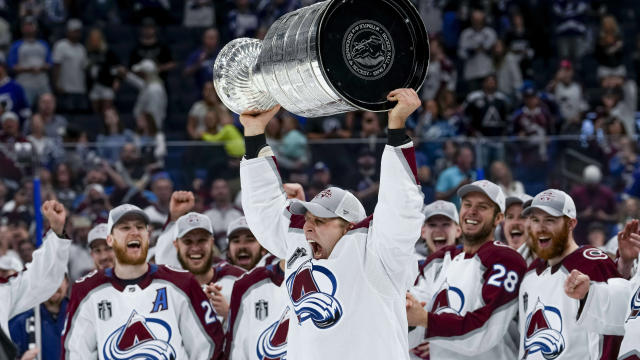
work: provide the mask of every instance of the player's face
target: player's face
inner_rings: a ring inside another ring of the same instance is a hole
[[[517,250],[521,245],[527,241],[528,235],[526,224],[527,221],[527,217],[522,215],[522,204],[513,204],[506,210],[504,224],[504,233],[509,246]]]
[[[496,213],[496,208],[494,203],[483,193],[473,192],[466,195],[462,200],[460,212],[460,224],[464,237],[464,241],[469,244],[478,244],[483,242],[490,237],[495,228],[503,217],[502,213]]]
[[[214,237],[207,231],[203,229],[196,229],[189,232],[182,237],[176,240],[175,245],[177,252],[178,259],[183,268],[194,274],[199,275],[204,274],[211,269],[213,258]]]
[[[115,266],[114,265],[115,257],[113,249],[109,246],[107,244],[106,240],[99,239],[94,241],[91,245],[91,256],[94,262],[96,269],[101,270]]]
[[[555,258],[562,255],[567,246],[569,238],[569,232],[572,230],[570,224],[565,217],[554,217],[539,209],[534,209],[529,218],[529,231],[531,238],[531,246],[533,251],[542,259],[547,260]]]
[[[434,215],[426,220],[422,228],[422,236],[425,240],[430,252],[433,253],[446,246],[453,245],[455,244],[457,237],[459,237],[461,233],[460,227],[453,221],[447,217],[442,215]]]
[[[146,223],[135,215],[134,217],[128,217],[118,222],[113,228],[112,232],[107,239],[107,243],[114,249],[117,263],[127,265],[140,265],[145,263],[149,244],[149,232]]]
[[[327,259],[330,255],[333,249],[342,236],[349,230],[349,224],[341,218],[323,218],[317,217],[307,211],[305,215],[305,222],[303,228],[304,234],[312,249],[314,259]]]
[[[249,230],[244,229],[233,232],[229,238],[229,252],[228,256],[230,261],[232,264],[243,268],[247,270],[252,270],[260,260],[263,254],[263,249],[254,236]]]

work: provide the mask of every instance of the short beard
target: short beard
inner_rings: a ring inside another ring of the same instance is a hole
[[[195,275],[201,275],[205,274],[212,268],[213,260],[213,254],[210,254],[204,264],[199,268],[195,268],[189,267],[188,263],[187,261],[183,259],[182,255],[178,252],[177,257],[177,258],[183,269],[186,270]]]
[[[491,222],[482,227],[478,233],[472,235],[472,234],[463,233],[464,243],[470,245],[477,245],[482,243],[487,240],[490,236],[495,230],[494,223],[496,219],[497,214],[495,214],[492,219]]]
[[[569,238],[569,226],[568,222],[564,219],[564,225],[562,229],[559,233],[555,234],[551,234],[551,246],[545,249],[541,249],[539,246],[539,240],[536,234],[531,234],[531,248],[536,255],[540,258],[546,261],[557,257],[561,255],[566,249]]]
[[[148,251],[148,242],[140,241],[141,253],[139,257],[134,257],[127,254],[127,249],[126,245],[120,246],[117,242],[113,241],[113,247],[117,261],[123,265],[141,265],[145,263]]]

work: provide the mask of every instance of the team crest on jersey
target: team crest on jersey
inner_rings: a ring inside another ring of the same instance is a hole
[[[459,288],[451,286],[446,282],[445,282],[441,289],[436,294],[433,298],[431,312],[438,314],[448,313],[460,315],[464,306],[465,300],[464,294]]]
[[[283,312],[279,320],[270,325],[268,328],[261,333],[258,339],[256,348],[257,354],[259,360],[286,360],[287,351],[286,350],[289,322],[289,316],[290,308],[287,306]]]
[[[636,291],[631,300],[630,305],[630,312],[629,316],[626,321],[632,320],[638,318],[640,315],[640,286]]]
[[[103,354],[104,358],[113,360],[136,359],[172,360],[176,358],[176,353],[170,342],[172,335],[172,328],[164,321],[159,319],[144,317],[133,310],[126,324],[120,327],[111,333],[106,340],[103,349]]]
[[[557,308],[545,305],[538,299],[536,304],[532,310],[528,315],[525,324],[525,328],[524,349],[525,351],[523,359],[543,359],[547,360],[556,358],[562,353],[565,348],[565,342],[562,333],[562,317],[561,313]]]
[[[288,293],[292,302],[300,324],[310,319],[316,327],[321,329],[328,328],[336,324],[342,316],[343,311],[340,303],[335,297],[337,286],[337,280],[331,271],[325,267],[318,265],[314,265],[311,260],[307,260],[288,278],[286,282]]]

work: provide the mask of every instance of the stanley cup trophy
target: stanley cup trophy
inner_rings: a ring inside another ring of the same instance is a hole
[[[234,39],[221,50],[214,65],[214,85],[221,100],[232,111],[239,114],[247,110],[265,110],[279,104],[292,113],[306,117],[317,117],[357,110],[382,111],[390,109],[396,104],[387,100],[388,93],[397,88],[413,88],[418,90],[426,77],[429,60],[429,46],[425,26],[414,6],[407,0],[328,0],[283,15],[272,25],[263,41],[246,38]]]

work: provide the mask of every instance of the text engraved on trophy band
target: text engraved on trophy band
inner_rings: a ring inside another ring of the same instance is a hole
[[[371,20],[363,20],[355,23],[347,30],[343,38],[343,57],[349,68],[356,76],[368,80],[374,80],[383,76],[389,71],[394,60],[395,52],[392,39],[387,29],[378,22]]]

